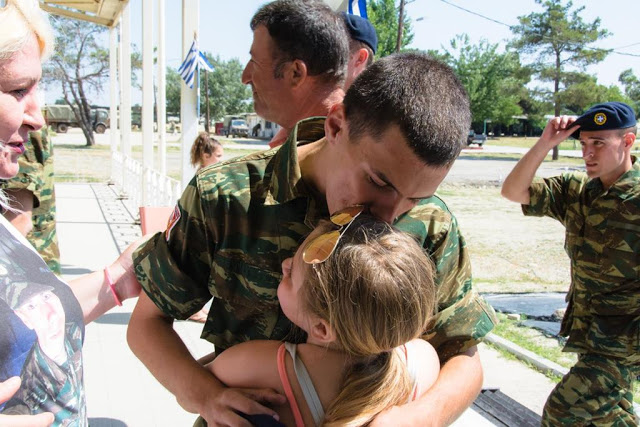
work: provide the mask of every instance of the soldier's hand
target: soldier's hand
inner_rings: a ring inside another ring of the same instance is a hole
[[[571,126],[576,119],[574,116],[558,116],[560,117],[555,117],[549,120],[541,136],[539,141],[549,145],[549,149],[558,145],[563,141],[570,137],[572,133],[578,130],[579,126]]]
[[[207,422],[208,426],[236,426],[249,427],[252,425],[248,421],[236,413],[239,412],[249,415],[265,414],[274,417],[277,421],[279,418],[276,412],[262,403],[264,403],[272,406],[286,404],[286,398],[272,389],[226,388],[220,392],[201,415]]]
[[[10,427],[46,427],[51,425],[54,421],[54,417],[52,413],[49,412],[36,415],[4,415],[0,414],[0,425]],[[21,381],[20,377],[12,377],[5,381],[0,383],[0,403],[4,403],[10,399],[20,387]]]

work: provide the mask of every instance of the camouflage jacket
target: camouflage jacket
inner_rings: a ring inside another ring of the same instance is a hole
[[[281,276],[281,262],[294,254],[299,244],[321,219],[329,216],[326,200],[316,198],[303,181],[298,163],[296,146],[324,137],[323,118],[312,118],[301,122],[294,128],[289,139],[282,147],[230,160],[199,171],[183,194],[166,232],[157,235],[138,249],[134,256],[136,274],[144,290],[163,312],[175,318],[184,319],[194,313],[213,296],[214,300],[202,336],[215,344],[218,351],[250,339],[283,339],[290,328],[290,323],[280,310],[276,293]],[[459,232],[456,220],[439,197],[433,196],[399,218],[395,226],[418,237],[437,266],[438,312],[425,336],[434,345],[443,361],[475,344],[494,327],[495,317],[493,310],[472,288],[469,258],[464,239]]]
[[[546,179],[536,178],[530,188],[530,205],[523,205],[524,215],[553,217],[566,227],[565,249],[571,260],[572,282],[567,296],[568,306],[561,328],[561,334],[569,337],[564,351],[581,352],[593,352],[625,359],[633,363],[640,363],[640,164],[634,157],[632,169],[620,177],[607,191],[599,179],[589,179],[584,172],[567,173],[560,176]]]
[[[19,157],[19,173],[10,180],[0,181],[0,187],[9,190],[15,190],[26,189],[34,194],[34,208],[32,214],[33,228],[26,237],[41,255],[51,270],[56,274],[60,274],[59,251],[55,220],[56,212],[54,186],[54,180],[53,147],[45,131],[41,133],[31,133],[27,144],[25,153]]]

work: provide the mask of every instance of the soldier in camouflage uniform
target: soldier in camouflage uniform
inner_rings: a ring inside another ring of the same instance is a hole
[[[5,405],[2,415],[20,415],[45,412],[52,412],[56,419],[56,425],[67,426],[77,426],[84,425],[86,418],[86,407],[82,375],[82,331],[80,326],[74,323],[65,323],[65,312],[62,304],[52,286],[32,282],[13,283],[3,288],[0,297],[8,305],[27,327],[35,332],[37,339],[25,361],[20,374],[22,381],[21,387]]]
[[[8,211],[4,215],[22,232],[28,230],[26,237],[41,255],[51,270],[56,274],[60,274],[59,250],[56,229],[55,217],[56,213],[54,185],[53,148],[46,130],[30,133],[29,141],[25,146],[26,150],[19,159],[19,173],[11,179],[0,181],[0,187],[21,201],[21,206],[15,206],[23,212],[15,214]],[[19,196],[17,192],[22,192],[26,197]],[[19,221],[24,221],[26,225],[20,226]]]
[[[569,338],[563,351],[578,353],[578,361],[552,392],[544,408],[543,426],[576,425],[632,426],[638,423],[633,410],[632,386],[640,369],[640,163],[630,152],[636,138],[635,112],[627,104],[612,102],[596,105],[574,121],[568,117],[558,117],[551,120],[537,143],[520,161],[505,181],[502,192],[508,199],[521,203],[524,214],[532,216],[548,216],[561,222],[566,228],[565,248],[571,260],[572,283],[567,295],[568,307],[562,323],[560,334]],[[587,172],[572,172],[548,179],[534,178],[535,172],[548,152],[574,132],[581,142]]]
[[[171,327],[171,318],[186,319],[213,296],[213,303],[201,337],[214,343],[217,352],[244,341],[258,339],[284,339],[292,326],[279,307],[276,291],[281,277],[281,262],[295,253],[297,246],[322,218],[347,206],[366,203],[374,214],[418,238],[433,260],[437,269],[438,311],[424,337],[435,346],[443,365],[435,393],[427,393],[415,407],[404,406],[389,412],[393,426],[401,419],[416,426],[425,423],[425,417],[454,417],[471,403],[481,386],[481,367],[475,345],[493,328],[495,317],[492,308],[473,290],[468,252],[454,216],[435,192],[461,150],[470,121],[468,97],[450,68],[422,54],[404,54],[386,57],[369,67],[348,91],[343,104],[335,105],[327,118],[312,118],[298,123],[283,147],[223,162],[198,172],[177,204],[166,231],[153,237],[134,254],[135,271],[143,289],[129,326],[128,338],[131,348],[187,410],[202,414],[207,421],[240,422],[233,410],[274,415],[272,410],[251,400],[285,403],[271,392],[260,389],[248,395],[245,391],[226,389],[192,359]],[[455,415],[436,404],[443,398]],[[370,96],[379,97],[376,108],[371,108]]]

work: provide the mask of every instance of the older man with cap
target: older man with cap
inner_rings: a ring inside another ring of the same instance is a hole
[[[631,107],[621,102],[609,102],[594,106],[577,119],[565,116],[550,120],[538,141],[518,163],[503,183],[502,194],[508,199],[522,204],[523,214],[531,216],[548,216],[561,222],[566,228],[565,248],[571,260],[572,281],[567,297],[568,305],[559,334],[568,338],[564,351],[578,353],[578,361],[552,392],[543,411],[543,426],[574,425],[639,425],[633,409],[633,384],[640,370],[640,162],[630,153],[636,138],[637,127],[635,114]],[[535,172],[550,150],[571,135],[580,139],[586,172],[567,172],[559,176],[546,179],[534,178]]]
[[[345,84],[346,91],[355,78],[368,66],[373,63],[374,57],[377,50],[378,40],[375,28],[368,20],[359,16],[350,14],[343,12],[342,16],[349,35],[349,57],[346,81]]]

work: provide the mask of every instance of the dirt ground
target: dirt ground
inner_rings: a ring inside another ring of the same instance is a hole
[[[515,164],[515,160],[486,157],[475,157],[463,156],[456,163],[438,192],[456,216],[470,251],[475,282],[480,292],[566,291],[569,283],[569,261],[563,249],[564,236],[563,227],[553,219],[524,217],[518,205],[510,202],[500,196],[500,184]],[[110,167],[108,147],[88,148],[62,145],[55,147],[55,171],[58,181],[105,181],[109,179]],[[544,163],[539,172],[543,176],[555,175],[565,170],[576,168],[575,164],[564,164],[560,161]],[[169,152],[168,167],[170,174],[178,176],[179,152]],[[141,157],[141,153],[134,152],[134,157]]]

